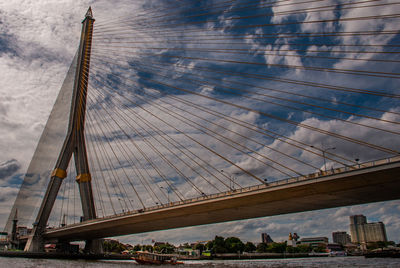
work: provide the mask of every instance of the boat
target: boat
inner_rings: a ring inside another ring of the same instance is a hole
[[[370,252],[366,253],[364,253],[364,257],[367,258],[400,258],[400,250],[392,249],[377,249],[379,250],[374,250]]]
[[[176,260],[178,259],[174,256],[163,254],[154,253],[146,251],[137,251],[135,257],[131,257],[139,264],[141,264],[148,265],[146,264],[153,265],[158,265],[167,264],[172,265],[183,264],[183,262],[179,261]]]

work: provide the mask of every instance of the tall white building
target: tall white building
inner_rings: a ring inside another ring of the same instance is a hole
[[[383,241],[386,242],[387,240],[386,232],[384,224],[382,222],[368,223],[366,217],[363,215],[354,215],[350,217],[350,225],[351,241],[354,243],[363,243]]]

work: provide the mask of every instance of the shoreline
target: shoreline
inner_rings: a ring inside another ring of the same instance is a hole
[[[332,257],[328,254],[322,253],[249,253],[242,254],[227,253],[223,254],[217,254],[210,256],[199,256],[191,257],[193,256],[175,255],[177,259],[182,261],[209,260],[231,260],[272,259],[284,259],[307,258],[321,258]],[[0,251],[0,257],[15,258],[47,259],[62,259],[77,260],[81,259],[88,260],[132,260],[133,255],[111,253],[101,254],[85,254],[81,253],[77,254],[69,254],[53,252],[52,253],[15,251]],[[363,255],[357,255],[367,258],[400,258],[400,253],[395,254],[386,252],[376,252],[374,253],[366,253]]]
[[[81,253],[77,254],[53,253],[35,252],[13,251],[0,251],[0,257],[18,258],[55,259],[71,259],[100,260],[130,260],[135,255],[117,254],[83,254]],[[229,260],[252,259],[278,259],[297,258],[320,257],[329,257],[325,254],[292,253],[258,253],[236,254],[231,254],[216,254],[212,256],[200,256],[192,257],[188,256],[176,255],[179,260]]]

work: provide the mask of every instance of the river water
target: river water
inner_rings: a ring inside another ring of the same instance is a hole
[[[307,258],[285,259],[253,260],[237,260],[215,261],[185,261],[183,265],[177,266],[184,268],[190,267],[194,268],[201,267],[217,267],[230,268],[253,267],[272,267],[276,268],[283,267],[316,267],[338,267],[342,268],[347,267],[400,267],[400,259],[388,258],[379,258],[367,259],[363,257],[325,257],[323,258]],[[12,268],[49,267],[71,267],[75,268],[110,267],[150,267],[148,266],[139,265],[134,261],[96,261],[74,260],[31,259],[17,258],[8,258],[0,257],[0,267]],[[177,267],[175,266],[165,265],[164,267]]]

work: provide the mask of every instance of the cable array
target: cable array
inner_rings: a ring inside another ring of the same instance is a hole
[[[91,66],[86,69],[85,80],[88,84],[86,110],[85,135],[97,214],[101,217],[163,205],[198,197],[294,177],[335,168],[398,155],[400,128],[397,87],[400,74],[397,67],[400,61],[398,22],[400,11],[400,1],[362,0],[342,1],[334,5],[328,0],[304,0],[296,2],[285,0],[251,1],[221,1],[192,1],[169,1],[158,7],[144,8],[135,15],[104,19],[96,17],[91,55]],[[60,212],[53,217],[57,225],[76,223],[77,217],[75,199],[79,200],[77,191],[66,179],[56,205]]]

